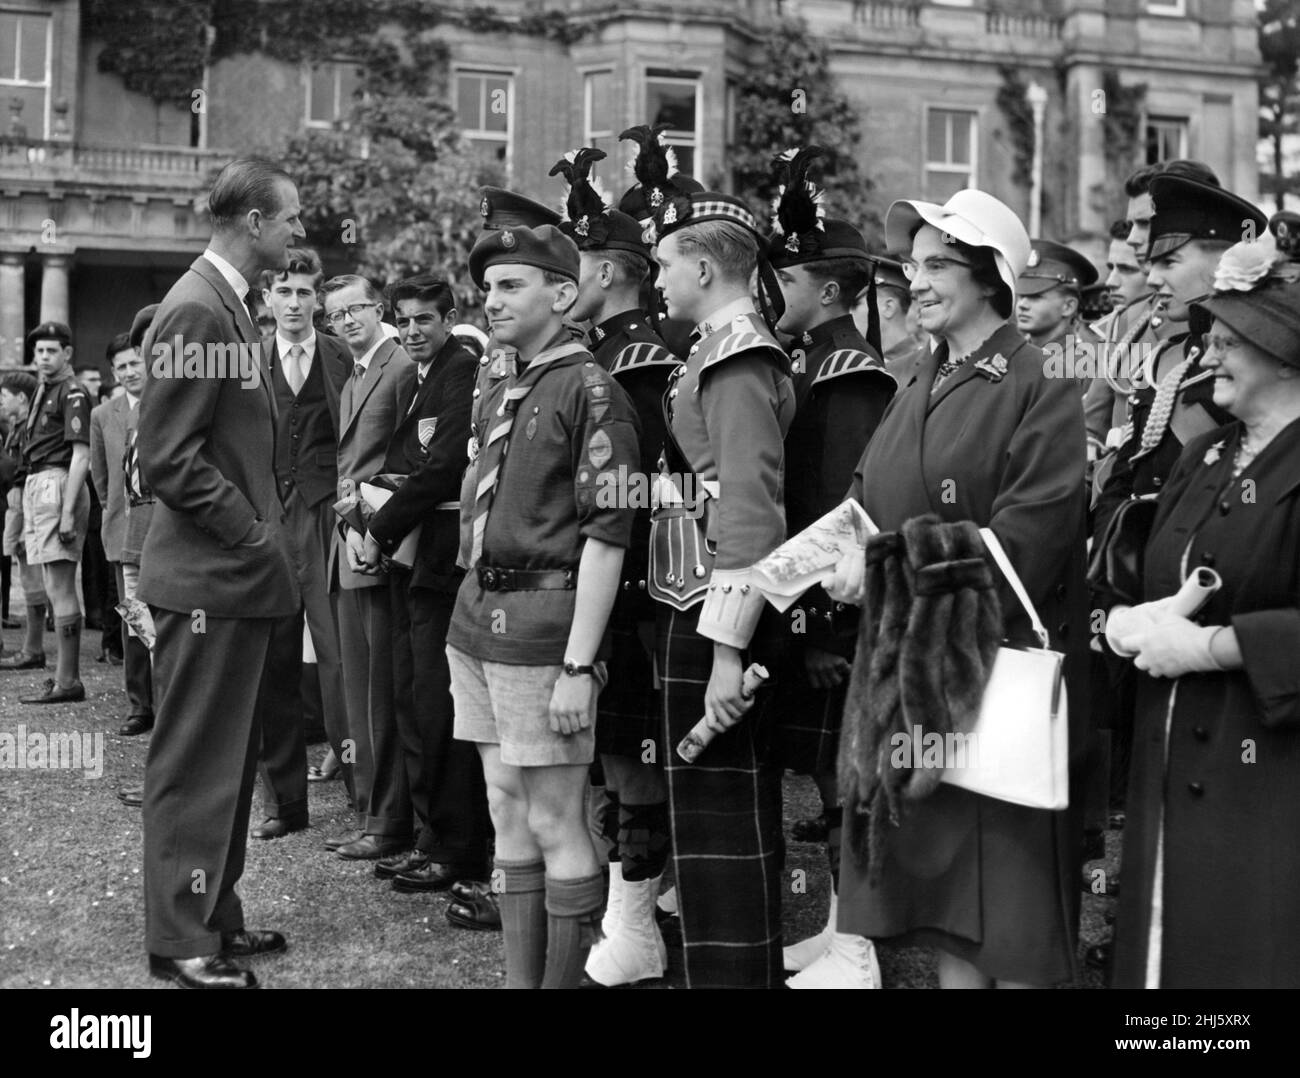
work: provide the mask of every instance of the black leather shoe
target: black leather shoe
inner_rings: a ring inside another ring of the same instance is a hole
[[[151,954],[148,959],[151,976],[173,981],[185,988],[206,989],[236,989],[257,987],[257,981],[252,972],[234,965],[222,954],[191,958],[175,959],[156,956]]]
[[[1108,940],[1090,947],[1085,952],[1085,962],[1091,968],[1106,971],[1110,970],[1113,960],[1113,940]]]
[[[277,953],[285,950],[287,946],[286,938],[280,932],[264,930],[244,930],[233,933],[222,933],[222,947],[221,954],[226,957],[250,957]]]
[[[119,736],[125,737],[136,736],[152,730],[155,718],[151,715],[130,715],[118,731]]]
[[[44,653],[28,653],[24,651],[20,651],[0,659],[0,670],[18,670],[45,669],[46,659]]]
[[[332,851],[336,851],[343,846],[350,844],[364,837],[364,832],[358,829],[345,832],[341,834],[326,838],[323,844],[325,848]]]
[[[380,859],[374,867],[374,876],[379,879],[390,879],[397,875],[423,867],[428,864],[430,859],[427,853],[417,850],[412,850]]]
[[[119,789],[117,796],[123,803],[129,807],[141,807],[143,800],[143,786]]]
[[[793,841],[809,843],[825,842],[829,834],[829,822],[825,813],[818,816],[797,821],[791,826],[791,837]]]
[[[492,892],[490,884],[483,882],[464,883],[460,882],[453,885],[452,892],[454,899],[449,905],[446,914],[448,922],[453,926],[472,930],[501,931],[502,924],[496,897]]]
[[[407,851],[410,847],[410,839],[397,839],[367,834],[354,841],[338,847],[336,852],[343,860],[374,860]]]
[[[262,824],[251,829],[250,836],[256,839],[265,840],[280,838],[291,833],[307,829],[308,825],[308,818],[305,814],[286,818],[266,818]]]
[[[482,869],[470,869],[465,866],[452,863],[429,862],[422,867],[393,876],[392,889],[402,893],[437,892],[448,890],[458,880],[472,880],[483,875]]]
[[[84,685],[80,680],[74,681],[72,685],[67,687],[59,686],[53,678],[47,678],[44,683],[44,688],[42,692],[34,696],[20,697],[19,703],[30,705],[85,701],[86,695]]]

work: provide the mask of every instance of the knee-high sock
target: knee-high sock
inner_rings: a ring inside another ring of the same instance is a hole
[[[570,880],[545,879],[545,903],[547,915],[547,938],[545,971],[541,986],[545,989],[575,988],[579,985],[589,952],[598,935],[599,916],[604,894],[602,875],[598,874]]]
[[[619,815],[618,842],[624,879],[630,882],[650,880],[663,874],[670,847],[670,826],[667,802],[635,805],[622,804]]]
[[[56,616],[55,623],[58,645],[56,681],[59,686],[67,686],[79,679],[79,654],[82,619],[81,614]]]
[[[537,988],[542,985],[547,953],[547,925],[545,868],[543,861],[511,862],[496,859],[494,869],[499,873],[500,889],[498,903],[502,919],[506,959],[506,988]]]
[[[42,654],[44,649],[44,633],[47,608],[45,602],[36,603],[28,603],[23,650],[28,654]]]
[[[601,822],[601,837],[609,848],[608,859],[612,861],[620,860],[620,831],[621,805],[618,794],[606,787],[605,792],[606,802]]]

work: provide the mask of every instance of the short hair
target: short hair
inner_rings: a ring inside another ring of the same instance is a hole
[[[411,300],[433,303],[440,315],[445,316],[456,307],[455,297],[450,285],[447,281],[431,274],[420,274],[396,281],[387,288],[386,295],[390,307],[395,311],[399,302],[403,300]]]
[[[384,296],[371,280],[363,276],[351,274],[345,274],[333,277],[323,283],[319,289],[323,297],[342,290],[349,287],[358,285],[362,286],[368,300],[381,304],[385,304]]]
[[[296,274],[311,276],[314,290],[320,291],[324,277],[323,269],[318,254],[312,248],[289,248],[287,252],[288,264],[284,269],[263,271],[261,288],[269,291],[275,282],[287,280],[289,275]]]
[[[33,399],[38,383],[37,376],[29,371],[21,370],[12,370],[0,375],[0,388],[15,394],[25,394],[29,399]]]
[[[209,194],[208,206],[213,228],[217,231],[228,230],[255,208],[270,216],[280,211],[281,203],[277,187],[282,180],[293,184],[292,176],[265,158],[249,156],[235,159],[225,166],[218,175]]]
[[[116,335],[111,339],[106,349],[106,358],[111,364],[115,356],[122,352],[132,349],[130,334],[125,332]]]
[[[1004,319],[1009,318],[1015,306],[1015,294],[1001,277],[993,248],[985,246],[973,246],[954,239],[950,246],[969,263],[973,281],[978,287],[991,289],[990,303],[998,316]],[[927,223],[919,220],[909,236],[913,238]]]
[[[1217,187],[1222,186],[1213,169],[1201,162],[1185,158],[1166,162],[1159,162],[1139,168],[1129,175],[1124,184],[1126,196],[1131,199],[1148,193],[1151,181],[1158,175],[1165,174],[1177,176]]]
[[[575,292],[573,301],[568,305],[562,313],[566,313],[573,305],[577,301],[576,282],[573,277],[550,270],[542,270],[542,276],[544,284],[551,286],[558,286],[567,283],[575,286]]]
[[[856,302],[856,298],[870,282],[874,267],[867,259],[847,256],[803,264],[810,277],[819,282],[833,281],[838,284],[840,300],[846,307],[851,307]]]
[[[1131,229],[1130,222],[1124,219],[1120,219],[1113,222],[1109,227],[1109,235],[1113,240],[1126,241]]]
[[[84,371],[91,371],[98,373],[102,376],[102,372],[98,364],[89,362],[73,366],[74,374]]]
[[[881,284],[876,285],[878,298],[877,303],[882,294],[886,293],[895,298],[904,314],[908,312],[912,303],[912,297],[909,289],[903,288],[893,284]],[[859,298],[865,300],[865,295],[860,293]]]
[[[617,283],[625,287],[639,289],[649,276],[651,266],[648,257],[629,250],[614,248],[586,251],[600,261],[607,261],[614,267]]]
[[[756,267],[759,250],[758,240],[752,232],[740,225],[729,221],[707,221],[699,224],[685,226],[670,235],[677,236],[677,246],[681,251],[703,254],[714,263],[722,277],[747,284]]]

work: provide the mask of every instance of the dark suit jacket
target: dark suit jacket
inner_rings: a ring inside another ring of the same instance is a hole
[[[338,467],[340,497],[383,472],[389,442],[403,416],[416,376],[416,366],[399,344],[391,338],[383,341],[371,359],[363,379],[359,382],[351,376],[341,391]],[[386,575],[357,575],[348,566],[342,536],[336,528],[330,556],[331,582],[337,565],[337,581],[344,590],[387,585]]]
[[[301,599],[281,529],[282,511],[274,476],[274,401],[261,367],[261,340],[246,308],[214,266],[201,256],[168,292],[142,345],[151,375],[143,393],[139,421],[139,452],[142,475],[158,499],[142,552],[139,594],[146,602],[176,612],[202,611],[219,618],[277,618],[296,612]],[[224,378],[214,362],[200,371],[165,362],[178,337],[186,348],[198,343],[209,360],[225,360]],[[243,357],[244,370],[230,370],[229,356]]]
[[[101,536],[106,559],[111,562],[121,561],[126,525],[126,498],[122,465],[127,434],[133,418],[128,397],[125,393],[99,404],[92,410],[90,420],[90,468],[93,487],[102,507]]]
[[[433,359],[423,385],[416,386],[388,448],[383,471],[409,475],[404,484],[370,522],[370,533],[388,554],[416,524],[423,524],[410,586],[455,593],[461,576],[455,565],[459,540],[459,512],[454,509],[437,509],[438,504],[458,502],[462,477],[466,468],[472,398],[478,362],[453,336]],[[427,433],[421,438],[421,425]]]
[[[336,337],[317,332],[313,365],[321,364],[326,402],[333,430],[335,446],[327,460],[299,461],[298,486],[309,505],[314,505],[325,498],[334,495],[337,484],[337,446],[340,430],[340,394],[352,372],[353,365],[347,345]],[[263,341],[264,376],[272,386],[273,368],[284,361],[277,353],[275,335]],[[287,438],[283,417],[277,417],[277,439]]]

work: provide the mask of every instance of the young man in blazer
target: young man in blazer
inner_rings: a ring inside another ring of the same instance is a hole
[[[365,520],[360,528],[341,522],[334,532],[330,558],[331,582],[338,581],[337,612],[350,737],[352,741],[357,829],[327,840],[325,845],[347,860],[373,860],[410,849],[411,807],[394,712],[391,601],[386,572],[370,570],[364,563]],[[341,393],[337,493],[340,500],[360,495],[359,487],[383,471],[390,439],[402,418],[416,377],[416,366],[397,342],[383,335],[380,321],[385,305],[379,291],[365,278],[344,274],[322,285],[326,320],[347,344],[353,367]]]
[[[277,932],[248,932],[235,886],[242,874],[273,623],[297,611],[300,599],[284,538],[273,467],[275,402],[258,366],[260,338],[249,308],[249,281],[265,270],[285,267],[289,242],[303,234],[297,191],[289,176],[266,160],[241,157],[221,170],[208,199],[214,233],[208,247],[163,299],[143,346],[152,372],[141,402],[138,441],[141,474],[157,498],[141,558],[139,597],[153,607],[157,637],[154,656],[161,691],[146,767],[143,811],[146,938],[152,974],[198,988],[252,988],[257,979],[229,959],[282,950],[286,940]]]
[[[394,890],[406,892],[444,891],[457,881],[486,881],[490,823],[482,771],[473,745],[453,739],[454,712],[446,653],[446,635],[463,571],[456,566],[459,537],[459,492],[465,466],[477,362],[451,332],[457,317],[450,285],[428,274],[397,282],[388,292],[405,349],[417,366],[416,382],[384,461],[384,472],[408,476],[371,520],[365,543],[365,562],[377,568],[382,553],[391,555],[414,528],[420,529],[413,565],[390,565],[395,710],[416,830],[415,848],[380,861],[374,872],[379,879],[391,878]]]
[[[324,273],[314,250],[290,249],[288,269],[264,274],[262,296],[276,320],[276,332],[263,341],[264,371],[277,405],[275,456],[276,480],[287,515],[286,532],[303,600],[295,617],[285,621],[272,641],[273,699],[264,728],[259,768],[263,781],[264,821],[250,832],[255,839],[272,839],[308,827],[306,743],[300,690],[304,618],[309,628],[317,658],[326,733],[331,747],[341,760],[348,734],[336,616],[328,585],[327,564],[335,517],[332,506],[336,487],[340,394],[352,371],[350,353],[340,339],[317,333],[312,322]],[[352,764],[344,764],[343,775],[351,797],[353,790]]]

